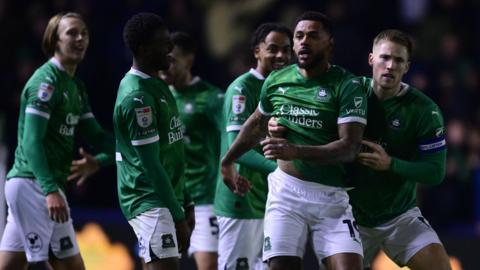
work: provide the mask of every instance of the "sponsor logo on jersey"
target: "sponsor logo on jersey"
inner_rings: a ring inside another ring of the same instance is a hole
[[[288,89],[288,87],[279,87],[278,90],[280,92],[284,95],[285,93]]]
[[[27,241],[27,245],[30,251],[34,253],[38,252],[42,249],[43,245],[43,244],[42,240],[38,234],[34,232],[29,232],[25,237],[25,238]]]
[[[441,128],[437,128],[435,131],[435,135],[436,137],[440,137],[444,135],[445,131],[445,128],[443,127],[439,127]]]
[[[357,109],[361,107],[363,103],[363,97],[354,97],[354,104]]]
[[[73,113],[68,113],[66,117],[66,124],[71,125],[77,125],[79,121],[80,117],[79,115],[71,114]]]
[[[172,234],[163,234],[161,235],[162,241],[162,248],[175,248],[175,242]]]
[[[246,101],[246,97],[243,95],[234,95],[232,98],[232,112],[235,114],[240,114],[244,112],[245,110]]]
[[[321,129],[323,126],[323,121],[315,118],[320,115],[319,111],[314,109],[297,106],[289,104],[283,104],[280,108],[276,115],[280,116],[293,123],[304,127],[317,129]]]
[[[239,86],[235,86],[234,89],[236,90],[241,94],[242,94],[243,88]]]
[[[50,100],[53,94],[55,88],[53,85],[43,82],[41,82],[38,91],[38,97],[40,100],[45,102]]]
[[[135,110],[138,126],[145,128],[151,125],[152,121],[152,111],[150,106],[145,106],[147,107],[137,108]]]
[[[136,102],[138,102],[142,104],[143,105],[144,104],[143,100],[144,96],[142,96],[138,98],[137,97],[133,97],[133,101]]]
[[[325,102],[330,100],[330,96],[329,91],[325,88],[319,87],[316,93],[315,98],[316,100],[321,102]]]
[[[168,132],[168,138],[169,144],[171,144],[175,142],[183,139],[183,134],[184,132],[182,130],[184,126],[180,118],[176,116],[173,116],[170,121],[170,132]]]

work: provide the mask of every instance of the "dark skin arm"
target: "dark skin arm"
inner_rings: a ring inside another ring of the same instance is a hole
[[[266,139],[261,142],[263,149],[266,158],[270,159],[291,160],[298,159],[312,161],[321,164],[332,164],[350,162],[354,161],[357,154],[360,148],[365,125],[357,123],[346,123],[344,124],[339,124],[338,127],[339,139],[324,145],[303,145],[293,144],[289,142],[284,138],[275,137]],[[270,132],[276,136],[280,135],[282,129],[271,123],[269,126]]]
[[[268,119],[271,117],[263,115],[257,108],[256,110],[247,120],[232,145],[223,158],[221,164],[221,171],[224,183],[236,194],[241,195],[245,194],[251,187],[250,182],[246,179],[239,175],[234,166],[234,162],[245,153],[256,146],[266,135]]]

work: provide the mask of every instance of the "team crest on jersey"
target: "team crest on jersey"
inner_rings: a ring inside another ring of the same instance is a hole
[[[146,106],[148,107],[136,108],[135,111],[137,119],[137,122],[139,126],[145,128],[151,125],[152,121],[152,111],[150,106]]]
[[[232,110],[234,114],[240,114],[244,112],[245,110],[246,101],[246,97],[243,95],[234,95],[232,98]]]
[[[41,82],[38,91],[38,97],[40,100],[45,102],[50,100],[53,94],[55,88],[53,85],[43,82]]]
[[[390,123],[390,127],[393,129],[400,129],[402,125],[402,124],[399,118],[397,117],[396,117],[392,119]]]
[[[161,234],[162,242],[162,248],[174,248],[175,246],[175,244],[174,239],[172,234],[163,234],[162,236]]]
[[[188,114],[194,113],[193,112],[193,104],[191,103],[186,103],[184,106],[183,111]]]
[[[315,98],[317,100],[323,102],[328,101],[330,99],[330,95],[328,90],[325,88],[319,87],[319,88],[316,93]]]

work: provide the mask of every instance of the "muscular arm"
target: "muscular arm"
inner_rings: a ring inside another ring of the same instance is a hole
[[[239,159],[241,156],[254,147],[259,143],[261,139],[265,137],[267,133],[267,125],[269,117],[262,114],[257,108],[253,114],[249,117],[238,134],[225,155],[222,160],[222,165],[227,164],[231,164],[235,161]]]
[[[236,162],[237,163],[253,170],[261,172],[265,174],[269,173],[275,170],[277,165],[274,161],[266,159],[263,155],[252,149],[241,156]],[[239,132],[233,131],[228,133],[228,142],[230,146],[234,142],[238,135]]]
[[[339,139],[324,145],[299,145],[289,143],[286,139],[280,138],[271,138],[267,139],[262,142],[264,152],[266,157],[274,159],[289,160],[297,159],[311,161],[320,164],[333,164],[353,161],[360,148],[362,138],[365,125],[358,123],[346,123],[338,125]]]

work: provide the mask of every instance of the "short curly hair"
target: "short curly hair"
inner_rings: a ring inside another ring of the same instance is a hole
[[[288,36],[290,43],[292,43],[293,37],[292,31],[287,27],[281,24],[277,23],[264,23],[257,27],[257,28],[251,37],[250,42],[250,47],[253,51],[261,42],[264,42],[266,37],[267,37],[270,32],[275,32],[282,33]]]
[[[123,30],[123,38],[125,44],[133,54],[133,55],[137,55],[139,47],[146,44],[149,44],[152,40],[154,36],[153,34],[156,30],[161,29],[167,29],[166,25],[163,20],[159,15],[152,13],[138,13],[130,18],[126,23]]]

